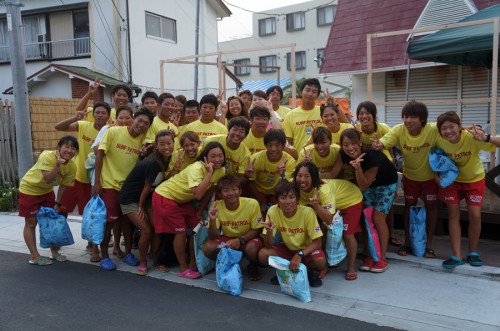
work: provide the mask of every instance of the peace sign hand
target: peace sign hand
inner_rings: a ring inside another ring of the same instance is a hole
[[[479,141],[484,141],[487,139],[485,131],[481,128],[479,127],[475,124],[473,124],[471,128],[466,128],[466,130],[470,132],[474,137],[474,139],[475,139]]]
[[[261,223],[265,229],[269,232],[272,232],[274,230],[275,226],[275,225],[272,220],[270,215],[267,215],[267,217],[268,221],[266,222]]]
[[[310,162],[314,161],[312,159],[312,153],[313,149],[310,149],[308,152],[305,147],[303,148],[304,152],[304,161],[306,162]]]
[[[370,138],[370,139],[372,142],[372,148],[376,150],[380,150],[384,147],[379,138],[377,132],[375,135],[375,139]]]
[[[184,162],[185,149],[181,149],[179,153],[178,159],[177,159],[175,164],[174,165],[174,169],[180,170],[181,167]]]
[[[364,153],[359,156],[359,157],[355,159],[350,161],[350,165],[356,170],[362,169],[361,168],[361,164],[364,160],[363,158],[365,155],[365,153]]]
[[[56,164],[59,165],[66,163],[66,160],[60,156],[60,153],[57,149],[55,154],[56,158]]]
[[[221,116],[225,117],[228,111],[228,106],[226,101],[221,100],[220,103],[221,112]]]
[[[89,91],[87,91],[91,94],[94,94],[98,89],[101,83],[101,81],[100,79],[96,77],[93,83],[89,85]]]
[[[315,187],[313,190],[313,194],[311,198],[309,198],[309,200],[310,204],[314,207],[317,207],[319,203],[319,198],[318,189]]]
[[[206,156],[204,159],[204,163],[203,161],[200,161],[203,165],[207,174],[212,175],[214,170],[213,167],[213,163],[210,163],[208,162]]]
[[[283,157],[280,163],[277,168],[277,171],[280,176],[283,177],[285,176],[286,169],[286,165],[288,161],[289,160],[285,160],[285,157]]]
[[[90,111],[91,110],[86,111],[88,110],[84,110],[80,111],[77,111],[75,115],[75,119],[78,121],[79,121],[85,118],[85,117]]]
[[[213,201],[208,212],[208,214],[210,221],[215,221],[217,217],[219,212],[217,206],[218,201]]]
[[[252,177],[255,173],[255,168],[254,168],[256,160],[257,159],[250,160],[250,156],[247,160],[247,166],[245,170],[244,176],[248,178]]]
[[[324,88],[326,89],[321,92],[324,94],[327,103],[334,105],[336,104],[335,98],[329,93],[328,88]]]

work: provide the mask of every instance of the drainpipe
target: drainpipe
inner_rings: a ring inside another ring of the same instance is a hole
[[[199,55],[199,36],[200,14],[200,0],[196,0],[196,14],[195,35],[195,55]],[[198,64],[196,63],[194,67],[194,94],[193,98],[197,101],[198,83]],[[196,57],[194,62],[198,62],[198,57]]]
[[[130,26],[129,22],[130,18],[129,13],[129,2],[130,1],[126,0],[127,22],[127,39],[128,59],[128,84],[132,84],[133,80],[132,79],[132,69],[131,52],[130,33]]]

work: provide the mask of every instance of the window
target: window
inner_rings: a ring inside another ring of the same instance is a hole
[[[242,66],[233,67],[236,69],[234,69],[235,75],[240,76],[246,75],[250,75],[250,67]],[[234,60],[234,64],[238,64],[249,65],[250,63],[250,59],[246,58],[248,59],[244,59]]]
[[[299,52],[295,52],[295,58],[296,70],[305,69],[306,67],[306,53],[305,51],[301,51]],[[291,53],[287,53],[287,70],[290,71],[291,71]]]
[[[303,12],[296,12],[298,13],[287,14],[286,19],[286,21],[287,31],[293,31],[305,29],[305,13]]]
[[[259,65],[264,66],[277,66],[277,59],[276,55],[268,55],[270,56],[265,56],[259,57]],[[258,68],[260,69],[259,72],[261,73],[265,73],[274,72],[277,70],[274,68]]]
[[[317,56],[315,60],[317,63],[317,67],[319,68],[324,61],[324,53],[325,49],[323,48],[321,49],[317,49]]]
[[[154,37],[175,42],[177,42],[176,33],[176,21],[166,17],[161,16],[146,12],[146,35],[149,37]]]
[[[317,8],[317,24],[318,26],[322,26],[331,25],[333,22],[334,17],[336,8],[336,6],[333,5]]]
[[[73,16],[74,40],[75,53],[81,55],[90,54],[90,46],[89,19],[87,9],[82,11],[77,11],[73,12]]]
[[[274,17],[270,17],[272,18],[261,19],[257,22],[259,22],[259,36],[263,36],[276,34],[276,18]]]

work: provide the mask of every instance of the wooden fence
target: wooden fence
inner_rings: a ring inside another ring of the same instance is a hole
[[[4,185],[8,187],[17,187],[18,183],[17,157],[15,132],[13,103],[8,100],[0,100],[0,185]]]

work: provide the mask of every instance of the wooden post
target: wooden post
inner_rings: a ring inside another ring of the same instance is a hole
[[[292,93],[292,109],[296,108],[297,104],[296,100],[297,96],[296,89],[297,89],[296,82],[296,69],[295,48],[296,44],[292,44],[291,49],[291,65],[292,77],[291,75],[292,83],[292,87],[291,85]]]
[[[223,90],[223,81],[222,83],[223,76],[222,59],[222,53],[220,52],[218,53],[217,54],[217,59],[218,77],[218,84],[219,94],[223,93],[222,88]]]
[[[372,48],[372,38],[371,34],[368,34],[367,37],[367,100],[370,101],[372,100]]]
[[[226,100],[226,68],[225,64],[222,64],[223,76],[222,74],[223,81],[222,85],[223,87],[221,99],[222,97],[222,100]]]

